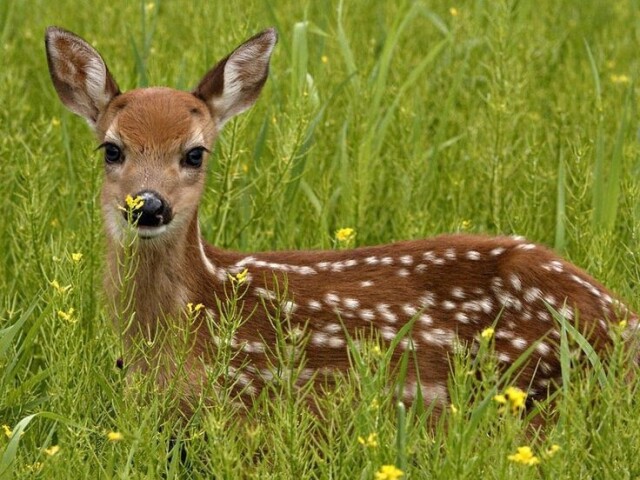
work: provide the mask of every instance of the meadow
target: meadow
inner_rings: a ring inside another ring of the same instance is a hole
[[[388,389],[399,373],[389,371],[386,348],[354,351],[353,373],[317,399],[325,416],[311,414],[289,379],[282,379],[240,419],[230,392],[217,391],[216,406],[200,412],[187,426],[167,414],[172,401],[156,391],[150,378],[127,383],[115,363],[122,353],[122,341],[106,311],[101,291],[104,245],[99,197],[103,161],[88,126],[60,105],[47,71],[43,36],[47,25],[59,25],[79,34],[99,49],[122,89],[158,84],[188,89],[236,45],[267,26],[275,26],[280,34],[267,84],[256,106],[227,125],[215,149],[200,215],[204,237],[217,246],[247,251],[341,247],[334,234],[341,228],[354,228],[357,247],[456,232],[520,235],[549,246],[596,277],[637,310],[640,275],[640,156],[637,85],[640,68],[640,2],[636,0],[505,0],[415,1],[333,0],[213,2],[155,1],[1,0],[0,11],[0,426],[0,478],[283,478],[399,478],[386,464],[403,471],[403,478],[640,478],[640,397],[633,369],[619,344],[607,363],[591,357],[590,368],[575,364],[567,348],[561,348],[564,384],[555,397],[529,415],[493,400],[509,383],[498,375],[489,340],[476,359],[463,352],[452,358],[451,405],[434,426],[427,408],[397,406]],[[541,431],[530,426],[536,412],[549,421]],[[482,382],[469,372],[484,371]]]

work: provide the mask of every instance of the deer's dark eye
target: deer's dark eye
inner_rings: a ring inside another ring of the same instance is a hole
[[[202,165],[204,153],[207,150],[203,147],[195,147],[188,151],[184,159],[184,165],[193,168],[198,168]]]
[[[104,156],[106,164],[113,164],[122,163],[124,156],[123,158],[122,150],[116,145],[112,143],[106,143],[101,146],[104,150]]]

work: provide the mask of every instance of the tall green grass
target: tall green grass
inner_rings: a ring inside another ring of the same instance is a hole
[[[289,369],[293,341],[284,334],[276,347],[282,352],[273,382],[241,420],[229,386],[210,394],[217,401],[186,425],[167,415],[173,400],[155,392],[152,374],[127,381],[114,364],[123,350],[101,294],[104,245],[99,207],[101,162],[88,127],[61,107],[48,78],[43,41],[44,28],[52,23],[75,31],[99,48],[123,90],[154,83],[188,89],[218,60],[248,36],[274,24],[280,32],[269,81],[256,107],[228,125],[216,147],[200,216],[204,235],[220,247],[244,250],[333,248],[336,229],[354,227],[358,246],[458,231],[497,234],[517,233],[554,247],[638,307],[640,198],[637,93],[640,6],[636,0],[443,2],[419,1],[188,2],[54,1],[0,1],[0,192],[0,426],[0,478],[26,478],[373,478],[382,465],[395,464],[410,478],[637,478],[640,474],[640,428],[637,381],[620,345],[606,362],[596,359],[569,327],[561,355],[566,383],[553,399],[536,407],[549,422],[540,434],[533,426],[540,417],[506,413],[492,398],[510,383],[496,372],[490,341],[475,359],[463,350],[452,357],[451,404],[436,421],[428,408],[395,405],[391,392],[401,386],[407,357],[396,372],[389,369],[389,350],[372,343],[352,347],[352,375],[341,377],[321,395],[310,389],[297,393]],[[526,444],[541,461],[529,467],[507,458]],[[570,352],[581,348],[589,360],[578,369]],[[311,414],[308,403],[317,403],[323,416]],[[107,432],[122,433],[122,440],[110,442]],[[229,357],[222,357],[215,368],[223,372]]]

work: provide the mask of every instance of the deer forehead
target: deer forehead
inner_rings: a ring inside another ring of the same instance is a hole
[[[119,144],[136,153],[142,154],[155,153],[168,154],[185,151],[196,146],[209,147],[214,140],[216,131],[215,124],[206,105],[192,94],[164,87],[154,87],[129,91],[114,98],[107,110],[98,123],[98,131],[102,133],[103,141]]]

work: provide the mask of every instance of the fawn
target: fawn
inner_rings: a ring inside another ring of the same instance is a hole
[[[247,397],[255,396],[272,376],[267,356],[277,337],[273,321],[276,309],[290,326],[307,329],[306,362],[298,380],[304,381],[349,368],[347,337],[366,331],[376,332],[382,342],[390,342],[407,322],[414,322],[408,336],[399,344],[393,358],[397,362],[403,351],[410,348],[417,361],[409,369],[402,399],[410,403],[419,395],[427,404],[446,405],[450,352],[460,343],[473,346],[482,330],[493,326],[497,360],[506,367],[531,346],[532,354],[517,378],[517,384],[531,396],[543,398],[560,379],[559,344],[561,326],[557,314],[576,326],[599,353],[609,345],[611,324],[627,320],[627,335],[638,327],[637,316],[588,274],[545,248],[518,237],[492,237],[468,235],[447,235],[429,239],[338,251],[289,251],[244,254],[207,245],[199,233],[198,207],[205,183],[209,150],[227,120],[253,106],[267,79],[270,57],[278,38],[274,29],[268,29],[247,40],[209,71],[191,93],[157,86],[121,93],[100,54],[80,37],[54,26],[46,30],[46,50],[52,82],[63,105],[89,122],[104,153],[105,174],[101,200],[108,245],[106,290],[120,317],[135,312],[127,338],[151,338],[164,322],[183,318],[188,304],[205,306],[197,314],[217,319],[220,305],[234,276],[243,275],[242,315],[246,320],[238,327],[231,342],[235,365],[245,365],[237,377],[237,385]],[[203,323],[194,323],[195,338],[184,370],[178,373],[165,361],[159,376],[160,383],[178,375],[183,385],[183,411],[189,415],[189,396],[200,392],[207,381],[205,367],[220,340]],[[130,302],[117,303],[123,241],[127,227],[137,232],[135,287]],[[278,292],[285,283],[287,287],[284,297]],[[171,350],[158,354],[171,357]]]

